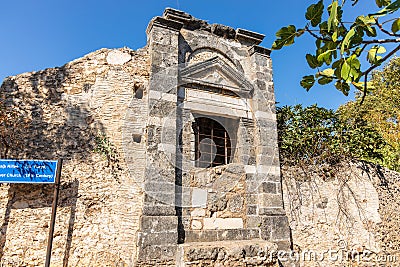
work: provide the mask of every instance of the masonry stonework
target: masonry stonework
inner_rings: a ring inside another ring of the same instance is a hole
[[[308,166],[304,169],[286,166],[282,167],[285,209],[288,215],[293,237],[293,250],[298,252],[299,266],[399,266],[400,258],[400,239],[398,233],[398,228],[400,220],[398,209],[400,203],[399,196],[400,174],[370,163],[360,162],[344,162],[327,172],[326,166]]]
[[[61,182],[61,192],[55,230],[51,266],[115,266],[115,264],[130,264],[134,262],[136,249],[135,241],[141,213],[142,189],[137,182],[143,175],[140,171],[142,153],[131,153],[129,157],[122,158],[124,150],[139,151],[141,144],[134,143],[123,146],[122,129],[141,122],[139,117],[126,123],[124,119],[128,110],[143,112],[145,105],[143,100],[134,98],[135,90],[146,87],[148,82],[149,68],[149,58],[146,50],[135,51],[125,48],[116,50],[102,49],[75,60],[61,67],[32,73],[27,73],[7,78],[1,88],[1,98],[6,100],[6,105],[14,105],[30,122],[25,135],[20,138],[22,143],[19,149],[10,151],[8,158],[64,159]],[[52,198],[52,185],[35,185],[3,184],[0,188],[1,192],[2,224],[0,247],[0,255],[2,262],[7,266],[44,266]],[[107,156],[94,152],[104,134],[115,147],[114,153],[118,155],[119,160],[107,160]],[[134,170],[127,168],[130,160],[138,163],[138,168]]]
[[[272,266],[277,265],[277,257],[265,257],[278,249],[288,249],[291,245],[289,224],[283,205],[278,149],[271,61],[268,49],[258,46],[264,35],[217,24],[210,24],[178,10],[166,9],[163,16],[154,18],[147,28],[147,44],[145,48],[134,51],[128,48],[99,50],[58,68],[8,77],[1,87],[0,95],[6,105],[13,106],[30,121],[20,149],[9,151],[8,158],[64,159],[61,189],[52,258],[52,266]],[[14,185],[0,186],[3,220],[0,243],[0,255],[2,262],[24,266],[43,266],[50,214],[51,185]]]
[[[236,30],[226,26],[209,24],[177,10],[167,9],[162,17],[156,17],[150,23],[148,29],[148,49],[151,59],[151,69],[149,87],[149,122],[147,126],[152,132],[148,145],[145,183],[146,189],[143,215],[138,236],[139,252],[138,260],[144,263],[157,264],[175,261],[177,248],[185,250],[188,244],[195,242],[227,242],[237,240],[247,240],[249,244],[258,240],[266,240],[286,248],[291,244],[287,218],[283,209],[280,181],[271,63],[268,50],[257,46],[263,39],[262,35],[240,29]],[[202,168],[202,156],[196,158],[196,151],[202,144],[196,143],[196,130],[194,125],[204,117],[223,126],[229,138],[230,157],[223,165],[210,168]]]

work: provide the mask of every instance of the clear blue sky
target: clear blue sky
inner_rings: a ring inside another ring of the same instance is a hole
[[[198,18],[207,20],[211,23],[218,23],[227,25],[237,28],[242,28],[265,34],[266,38],[261,45],[267,47],[271,47],[275,33],[280,27],[292,24],[302,26],[305,22],[304,14],[306,7],[317,1],[303,0],[269,1],[265,0],[136,0],[116,0],[112,1],[96,0],[35,0],[3,0],[0,5],[1,10],[0,21],[0,80],[2,81],[5,77],[25,72],[34,71],[50,67],[60,66],[74,59],[101,48],[117,48],[126,46],[135,49],[143,47],[146,41],[145,30],[150,19],[155,16],[161,15],[166,7],[176,8],[189,13]],[[312,49],[312,40],[308,38],[300,38],[296,46],[286,48],[272,53],[276,98],[280,105],[291,105],[300,103],[306,105],[317,103],[322,106],[335,109],[341,104],[351,100],[351,97],[345,97],[332,86],[315,87],[308,93],[298,85],[301,77],[312,73],[306,63],[304,58],[307,48]]]

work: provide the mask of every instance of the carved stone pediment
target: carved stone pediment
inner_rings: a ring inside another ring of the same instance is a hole
[[[249,95],[253,92],[253,86],[245,78],[243,74],[234,69],[218,57],[215,57],[180,69],[180,83],[182,86],[202,88],[218,89],[222,89],[225,91],[230,91],[238,96]]]

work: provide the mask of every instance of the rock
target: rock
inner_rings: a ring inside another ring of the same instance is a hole
[[[197,208],[196,208],[192,210],[191,213],[191,217],[204,217],[205,215],[205,209]]]
[[[238,195],[236,195],[230,199],[228,203],[229,210],[232,212],[238,212],[242,211],[243,207],[243,200],[242,196]]]
[[[28,203],[27,202],[19,201],[17,203],[16,201],[13,205],[13,208],[16,209],[24,209],[29,207]]]
[[[122,65],[131,60],[131,58],[132,58],[130,54],[122,52],[118,50],[113,50],[109,52],[106,59],[107,63],[111,65]]]
[[[192,220],[191,226],[192,230],[201,230],[203,227],[202,222],[198,220]]]

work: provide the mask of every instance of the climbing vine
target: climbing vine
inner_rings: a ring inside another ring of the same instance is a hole
[[[99,132],[95,137],[95,145],[94,152],[98,153],[106,158],[108,163],[107,166],[111,168],[111,171],[114,178],[119,182],[119,178],[117,174],[118,171],[122,170],[121,166],[120,168],[120,157],[118,152],[116,148],[112,142],[111,142],[106,134],[102,132]]]

